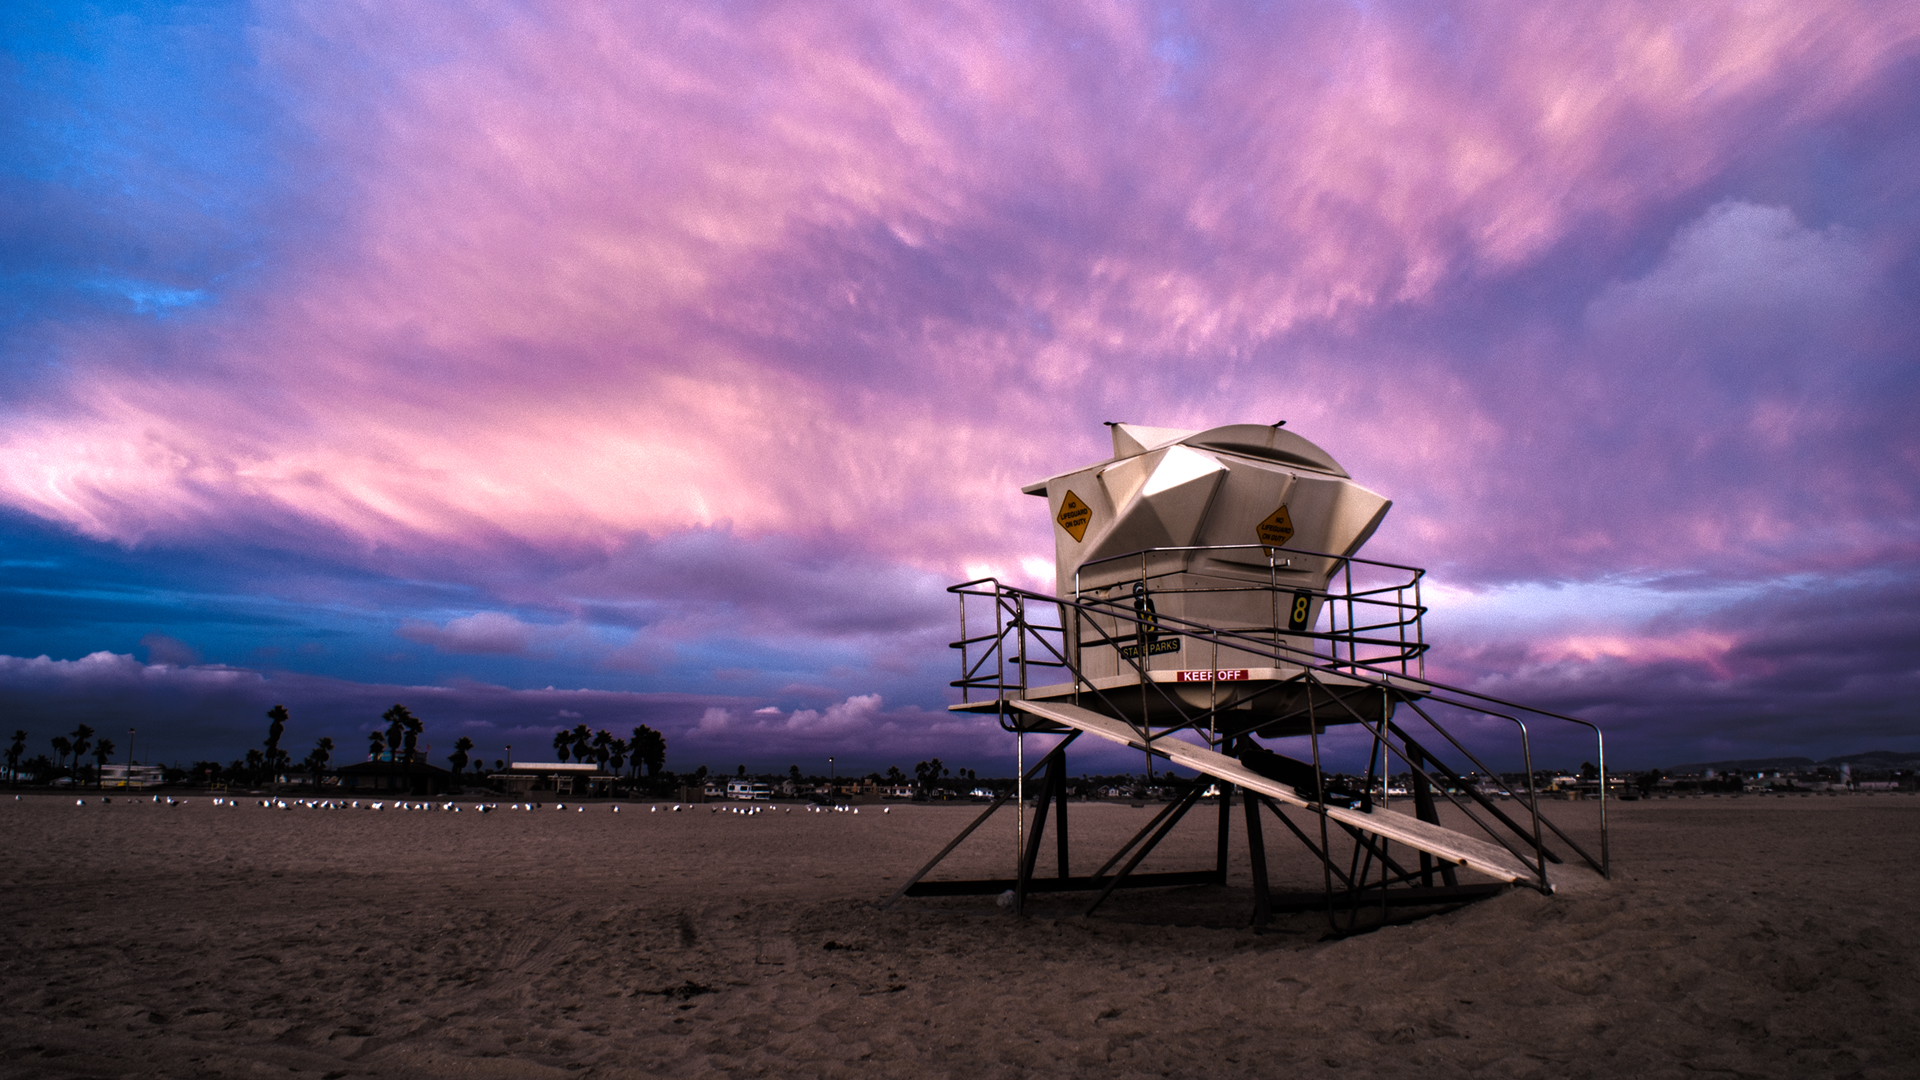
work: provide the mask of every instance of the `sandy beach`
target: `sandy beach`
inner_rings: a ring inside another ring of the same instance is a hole
[[[1263,935],[1245,929],[1251,898],[1238,816],[1230,887],[1127,893],[1089,919],[1082,898],[1042,897],[1033,916],[1016,919],[985,898],[880,904],[979,808],[908,805],[856,814],[652,812],[646,804],[481,813],[275,810],[196,797],[181,807],[89,795],[0,797],[7,900],[0,957],[0,1072],[9,1077],[191,1077],[1060,1076],[1912,1076],[1920,1066],[1919,796],[1663,799],[1613,805],[1615,880],[1546,897],[1525,891],[1355,937],[1330,937],[1324,913],[1285,916]],[[1074,804],[1076,872],[1084,873],[1153,812],[1123,804]],[[1012,862],[1012,819],[1004,812],[940,870],[941,876],[1003,876]],[[1200,869],[1210,861],[1211,810],[1196,814],[1142,869]],[[1319,873],[1269,828],[1276,886],[1317,886]],[[1591,836],[1591,804],[1555,804],[1556,815]]]

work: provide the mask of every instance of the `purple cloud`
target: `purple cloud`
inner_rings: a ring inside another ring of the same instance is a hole
[[[1633,596],[1631,616],[1527,618],[1533,638],[1463,621],[1463,671],[1639,724],[1687,686],[1725,704],[1774,681],[1751,657],[1794,641],[1790,612],[1751,599],[1771,580],[1913,580],[1920,534],[1920,388],[1913,71],[1920,21],[1908,4],[1763,4],[1696,13],[1619,0],[1369,10],[1223,3],[1134,10],[1072,4],[694,5],[610,13],[543,1],[496,10],[417,0],[364,8],[262,5],[251,34],[253,94],[277,109],[271,186],[226,224],[262,253],[244,276],[127,271],[121,293],[200,299],[111,317],[49,304],[7,341],[36,359],[0,414],[0,505],[139,552],[254,546],[442,591],[397,610],[380,631],[446,656],[586,667],[704,692],[722,683],[751,689],[685,730],[814,745],[828,728],[911,746],[938,706],[950,580],[990,573],[1030,583],[1046,578],[1047,523],[1019,485],[1105,455],[1103,419],[1181,426],[1285,419],[1396,503],[1370,553],[1435,567],[1437,581],[1511,613],[1550,594]],[[1861,660],[1838,697],[1788,695],[1864,719],[1899,674]],[[151,192],[187,167],[149,151],[130,164]],[[52,264],[60,231],[45,212],[18,232]],[[259,206],[307,224],[281,235],[253,221]],[[192,667],[193,655],[157,637],[149,656]]]
[[[536,629],[510,615],[497,612],[480,612],[472,615],[451,619],[442,627],[412,619],[403,623],[396,632],[402,638],[430,645],[447,653],[512,655],[526,652]]]

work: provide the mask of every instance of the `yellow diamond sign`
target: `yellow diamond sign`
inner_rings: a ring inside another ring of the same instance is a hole
[[[1266,546],[1278,547],[1287,544],[1294,535],[1295,531],[1291,521],[1287,506],[1283,504],[1256,527],[1256,533],[1260,543]]]
[[[1062,502],[1056,521],[1076,542],[1082,541],[1091,518],[1091,509],[1073,492],[1069,489]]]

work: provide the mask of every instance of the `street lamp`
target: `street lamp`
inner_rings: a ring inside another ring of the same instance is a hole
[[[130,726],[127,748],[127,756],[125,773],[123,777],[122,788],[130,788],[132,779],[131,770],[134,758],[134,740],[136,729]]]

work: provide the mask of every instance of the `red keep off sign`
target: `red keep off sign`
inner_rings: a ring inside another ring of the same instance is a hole
[[[1249,669],[1221,669],[1219,670],[1184,670],[1176,672],[1176,682],[1184,682],[1247,681],[1250,677]]]

